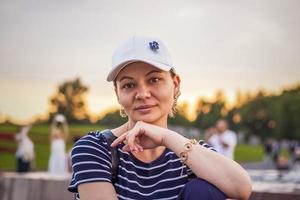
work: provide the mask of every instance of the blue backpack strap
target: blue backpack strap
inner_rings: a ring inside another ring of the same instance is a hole
[[[111,180],[113,184],[116,183],[117,179],[118,171],[119,159],[117,147],[111,147],[112,161],[112,178]],[[109,130],[105,130],[100,133],[105,137],[107,141],[109,146],[110,146],[115,139],[117,139],[117,137]]]

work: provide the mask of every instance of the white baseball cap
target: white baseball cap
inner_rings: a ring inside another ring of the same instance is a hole
[[[156,38],[144,37],[140,37],[134,36],[127,41],[116,50],[113,55],[112,60],[112,67],[107,77],[107,81],[114,81],[120,71],[126,66],[131,63],[141,61],[149,64],[164,71],[168,71],[173,67],[171,59],[167,49],[164,44],[160,40]]]

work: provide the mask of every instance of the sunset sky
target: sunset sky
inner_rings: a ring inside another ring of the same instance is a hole
[[[231,101],[237,90],[252,91],[262,88],[268,91],[278,92],[285,86],[300,83],[300,11],[300,0],[250,0],[244,1],[234,0],[218,1],[212,0],[208,1],[156,0],[119,0],[111,1],[97,0],[93,1],[65,0],[58,1],[54,0],[37,1],[29,0],[0,0],[0,121],[6,116],[10,116],[18,120],[27,120],[37,115],[46,113],[48,109],[48,99],[55,92],[56,86],[64,81],[78,77],[90,88],[87,98],[87,102],[91,113],[96,114],[117,104],[112,85],[105,80],[111,64],[111,56],[115,48],[129,37],[135,35],[141,35],[157,37],[164,41],[170,52],[174,63],[182,79],[182,93],[181,100],[188,100],[191,104],[200,96],[211,97],[217,89],[223,89]]]

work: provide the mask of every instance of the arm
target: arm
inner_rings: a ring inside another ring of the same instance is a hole
[[[107,182],[94,182],[90,183],[85,183],[78,186],[78,190],[80,194],[80,199],[83,200],[116,200],[118,199],[114,188],[112,184]]]
[[[98,132],[92,132],[78,140],[72,149],[72,154],[71,152],[73,174],[72,177],[71,182],[68,189],[72,192],[79,192],[80,198],[82,200],[100,200],[109,199],[116,200],[117,196],[113,186],[110,181],[111,181],[111,165],[109,149],[110,149],[104,137],[98,136]]]
[[[224,148],[228,148],[230,145],[224,141],[221,141],[221,143]]]
[[[54,120],[51,122],[50,129],[49,139],[51,142],[54,138],[54,132],[56,128],[56,123]]]
[[[238,199],[248,199],[251,192],[251,181],[249,176],[245,170],[237,163],[215,152],[200,145],[193,145],[192,151],[188,152],[188,158],[186,163],[198,177],[200,177],[208,181],[213,184],[225,193],[228,197]],[[117,144],[126,140],[126,144],[123,148],[129,151],[143,151],[143,149],[154,148],[158,146],[165,146],[173,151],[178,157],[184,150],[184,146],[189,140],[181,135],[168,129],[142,122],[137,122],[134,128],[122,135],[112,143],[112,146],[116,146]]]
[[[68,138],[69,134],[69,130],[68,125],[66,121],[64,121],[62,127],[63,125],[63,139],[66,140]]]
[[[208,181],[213,184],[221,190],[228,196],[231,198],[244,199],[248,199],[250,195],[251,191],[251,181],[249,176],[245,170],[241,166],[235,162],[209,149],[203,147],[199,145],[193,145],[193,149],[188,154],[188,158],[186,163],[198,177],[200,177]],[[170,148],[173,151],[178,155],[184,150],[184,146],[189,140],[175,132],[168,130],[168,132],[165,136],[164,142],[166,147]]]

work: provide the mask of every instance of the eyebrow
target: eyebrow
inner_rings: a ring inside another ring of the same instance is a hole
[[[153,70],[149,72],[145,75],[147,76],[153,73],[160,73],[162,72],[157,70]],[[134,78],[129,76],[128,76],[124,76],[118,81],[120,82],[125,79],[130,79],[131,80]]]
[[[149,72],[145,75],[147,76],[153,73],[160,73],[162,72],[157,70],[153,70]]]
[[[120,82],[125,79],[129,79],[132,80],[133,78],[129,76],[125,76],[123,77],[118,81]]]

